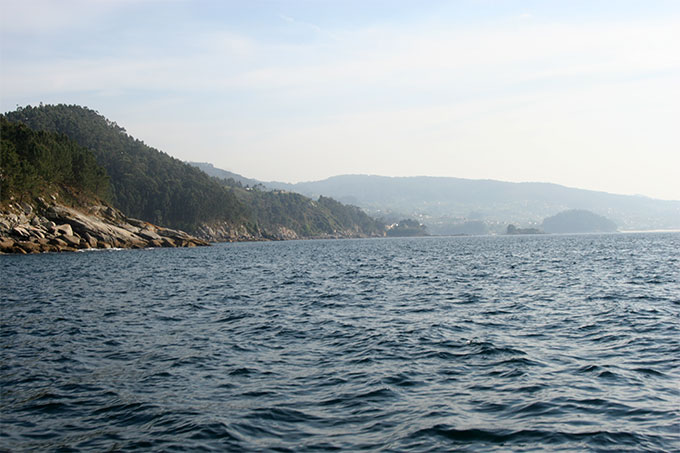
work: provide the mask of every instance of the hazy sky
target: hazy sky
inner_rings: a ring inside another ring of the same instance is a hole
[[[680,200],[680,1],[626,0],[513,1],[509,0],[394,1],[346,0],[266,1],[0,0],[1,111],[39,102],[81,104],[97,110],[146,143],[183,160],[205,161],[249,177],[290,182],[319,179],[338,174],[425,175],[560,183],[568,186]]]

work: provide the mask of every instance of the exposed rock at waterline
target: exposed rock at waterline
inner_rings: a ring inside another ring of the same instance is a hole
[[[49,205],[42,199],[33,205],[25,202],[10,204],[0,210],[0,253],[16,253],[21,254],[47,252],[71,251],[96,248],[102,249],[115,248],[178,247],[204,246],[208,243],[184,232],[161,227],[135,219],[128,218],[118,211],[108,206],[97,205],[84,209],[75,209],[52,201]]]

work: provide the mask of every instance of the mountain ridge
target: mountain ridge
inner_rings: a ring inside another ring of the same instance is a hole
[[[642,195],[630,195],[570,187],[550,182],[514,182],[485,179],[433,176],[387,176],[364,174],[343,174],[319,180],[294,183],[260,181],[249,178],[250,182],[272,189],[292,191],[309,196],[329,196],[342,202],[358,206],[375,216],[387,221],[395,221],[399,218],[416,217],[427,224],[432,234],[456,234],[468,231],[461,226],[466,222],[483,220],[489,224],[492,232],[503,232],[508,224],[515,223],[531,226],[539,226],[543,219],[568,209],[586,209],[613,219],[622,229],[636,230],[671,229],[680,228],[680,201],[656,199]],[[233,172],[228,173],[246,178]]]

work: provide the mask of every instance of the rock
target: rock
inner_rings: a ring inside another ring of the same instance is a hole
[[[11,252],[11,249],[16,245],[15,241],[9,238],[0,238],[0,250],[7,253]]]
[[[118,228],[120,228],[131,233],[136,234],[139,232],[139,228],[136,227],[128,224],[121,224],[116,226],[118,226]]]
[[[38,228],[30,226],[26,228],[26,229],[32,237],[43,238],[45,238],[45,231],[40,228]]]
[[[11,253],[18,254],[27,254],[26,250],[25,250],[17,244],[11,249]]]
[[[97,248],[98,243],[97,239],[92,236],[91,234],[87,233],[85,233],[84,239],[87,241],[88,245],[92,248]]]
[[[145,229],[140,231],[137,234],[142,237],[150,241],[160,241],[162,237],[150,229]]]
[[[11,229],[11,233],[17,237],[26,238],[30,237],[30,233],[24,228],[19,226],[15,226],[15,227]]]
[[[68,251],[85,248],[131,248],[166,247],[208,245],[207,243],[182,231],[162,228],[141,220],[129,219],[113,208],[99,205],[89,207],[86,211],[79,210],[54,203],[50,206],[40,202],[32,207],[28,218],[24,213],[28,210],[23,207],[10,207],[11,211],[6,213],[0,212],[0,251],[7,253],[34,253],[42,251]]]
[[[73,236],[73,230],[70,224],[63,224],[55,227],[55,230],[59,233],[66,236]]]
[[[63,235],[60,237],[68,246],[77,247],[80,245],[80,238],[76,237],[72,235]]]
[[[35,243],[31,242],[20,242],[16,244],[27,253],[37,253],[41,251],[41,247],[40,244]]]
[[[21,207],[26,215],[30,215],[33,211],[33,207],[27,203],[26,202],[22,202],[21,205]]]
[[[49,240],[49,243],[61,248],[66,247],[67,245],[67,243],[63,240],[59,238],[55,237]]]
[[[144,241],[133,241],[127,244],[123,243],[120,246],[120,248],[124,248],[141,249],[149,247],[148,243]]]
[[[136,227],[144,229],[144,228],[148,228],[151,224],[148,223],[138,219],[128,218],[128,223]]]

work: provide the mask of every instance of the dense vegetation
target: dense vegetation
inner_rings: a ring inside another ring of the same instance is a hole
[[[213,178],[200,170],[151,147],[128,135],[124,129],[93,110],[78,106],[61,104],[21,108],[6,114],[8,121],[23,123],[33,129],[64,134],[92,152],[98,163],[104,167],[110,178],[111,202],[127,215],[171,227],[194,232],[199,225],[216,221],[225,221],[233,225],[245,225],[248,231],[256,234],[285,227],[295,231],[299,237],[346,234],[369,235],[382,234],[383,227],[358,208],[343,205],[329,198],[321,197],[316,201],[298,194],[280,191],[265,191],[264,187],[246,188],[238,181]]]
[[[511,235],[537,234],[541,234],[543,233],[540,229],[536,228],[519,228],[513,224],[509,224],[506,230],[506,234]]]
[[[91,109],[60,104],[35,107],[29,106],[7,114],[9,121],[21,121],[33,129],[60,132],[93,151],[97,160],[109,173],[111,184],[111,198],[114,205],[128,215],[162,225],[191,230],[197,223],[218,219],[236,222],[244,217],[244,208],[230,192],[226,191],[203,172],[148,146],[128,135],[125,130]]]
[[[426,236],[428,235],[426,227],[415,220],[411,219],[405,219],[400,221],[395,225],[387,231],[387,235],[391,237],[401,237],[422,236]]]
[[[383,235],[384,226],[356,207],[342,204],[330,198],[324,197],[315,200],[296,193],[275,190],[270,192],[262,186],[248,187],[243,187],[240,182],[233,179],[215,179],[229,189],[246,208],[247,215],[260,231],[274,231],[280,226],[293,230],[299,237],[312,237],[328,235],[348,234]]]
[[[109,194],[109,180],[105,170],[99,166],[93,153],[89,150],[78,145],[62,134],[33,130],[23,124],[10,122],[0,114],[0,202],[15,197],[20,201],[43,194],[47,191],[61,191],[65,188],[74,189],[82,195],[107,198]]]

